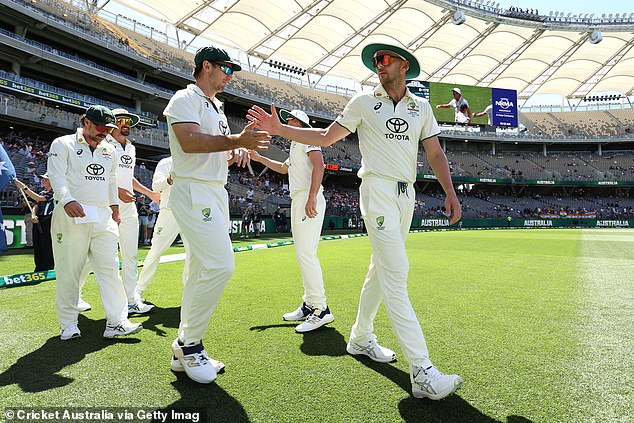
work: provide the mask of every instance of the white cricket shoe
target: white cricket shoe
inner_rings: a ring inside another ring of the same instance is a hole
[[[84,299],[80,297],[78,301],[78,303],[77,308],[80,313],[85,312],[91,310],[91,305],[84,300]]]
[[[313,313],[313,308],[303,303],[297,309],[292,312],[286,313],[282,316],[284,321],[304,321],[307,317]]]
[[[103,334],[103,338],[111,338],[130,335],[138,332],[143,329],[142,325],[137,323],[137,324],[131,322],[127,319],[114,323],[107,323],[106,328]]]
[[[300,324],[295,328],[296,332],[301,333],[309,332],[314,330],[331,322],[334,321],[334,315],[330,312],[329,307],[322,311],[318,308],[315,308],[313,313],[308,316],[305,321]]]
[[[137,299],[135,303],[132,304],[128,304],[128,316],[135,315],[141,315],[149,313],[155,309],[155,306],[144,302],[140,299]]]
[[[354,355],[363,355],[367,356],[376,362],[385,363],[391,362],[395,360],[396,356],[395,352],[378,344],[375,339],[373,339],[365,343],[360,343],[350,340],[346,349],[349,354]]]
[[[73,324],[61,330],[60,335],[60,339],[63,340],[63,341],[81,337],[81,332],[78,326],[78,324]]]
[[[218,374],[225,368],[225,364],[222,362],[209,357],[207,352],[203,349],[202,353],[206,355],[208,359]],[[184,372],[185,369],[178,359],[172,354],[171,365],[171,370],[175,372]]]
[[[446,375],[439,371],[436,367],[432,365],[425,369],[414,366],[411,374],[412,388],[412,393],[415,398],[428,398],[434,400],[440,400],[454,393],[463,383],[463,379],[457,375]]]
[[[189,378],[199,383],[207,384],[213,382],[217,376],[217,371],[215,366],[208,356],[202,344],[202,342],[194,346],[188,347],[180,345],[177,338],[172,344],[173,357],[171,367],[175,371],[184,371]],[[224,367],[224,363],[217,362],[218,367]],[[175,366],[174,361],[178,362],[180,366]]]

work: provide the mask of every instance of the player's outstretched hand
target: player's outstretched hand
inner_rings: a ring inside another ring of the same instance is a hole
[[[255,105],[248,111],[247,118],[250,122],[255,122],[257,127],[270,133],[270,134],[279,135],[282,125],[277,114],[275,106],[271,103],[271,112],[270,114],[260,107]]]
[[[262,157],[256,150],[249,150],[250,155],[250,159],[259,163]]]
[[[445,203],[445,207],[446,211],[445,214],[448,218],[453,215],[450,220],[450,224],[453,224],[457,222],[461,219],[461,211],[462,213],[461,205],[455,193],[452,193],[446,196]]]
[[[239,148],[231,151],[231,158],[229,162],[230,164],[234,163],[240,167],[247,167],[250,159],[251,152],[256,150],[248,150],[244,148]]]
[[[271,137],[268,132],[264,131],[259,131],[255,130],[256,124],[255,122],[251,121],[236,138],[237,145],[240,147],[243,147],[247,149],[258,149],[263,150],[268,149],[270,142]]]

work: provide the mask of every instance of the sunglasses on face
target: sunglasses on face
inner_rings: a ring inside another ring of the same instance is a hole
[[[234,72],[233,68],[230,66],[218,63],[215,64],[218,65],[221,71],[227,75],[232,75]]]
[[[116,119],[116,123],[118,124],[131,126],[132,124],[132,119],[128,117],[121,117]]]
[[[379,62],[382,66],[388,66],[392,63],[393,63],[395,59],[404,60],[402,57],[393,55],[385,54],[379,54],[381,55],[376,55],[373,59],[373,64],[375,68],[378,67]]]
[[[105,125],[96,125],[95,123],[95,126],[96,130],[100,133],[104,133],[111,134],[114,128],[109,127]]]

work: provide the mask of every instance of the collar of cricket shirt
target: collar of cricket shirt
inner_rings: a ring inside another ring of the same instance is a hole
[[[391,99],[391,98],[381,84],[380,84],[375,87],[373,91],[373,95],[378,98],[385,99]],[[404,97],[403,98],[409,97],[410,99],[414,99],[416,98],[406,86],[406,92]]]
[[[195,84],[188,84],[187,88],[193,91],[198,95],[212,102],[217,110],[219,111],[221,110],[222,102],[218,99],[216,98],[212,99],[208,96]]]

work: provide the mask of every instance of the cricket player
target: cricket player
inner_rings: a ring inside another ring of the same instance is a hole
[[[493,125],[493,113],[492,104],[490,104],[481,112],[476,113],[472,116],[475,118],[486,116],[487,116],[487,124],[489,125]]]
[[[60,339],[65,340],[80,337],[81,332],[78,326],[78,308],[80,275],[87,259],[94,270],[107,319],[106,327],[103,336],[109,338],[136,333],[143,327],[139,324],[133,324],[127,318],[127,305],[125,291],[118,274],[117,243],[118,239],[119,207],[117,195],[117,165],[115,148],[106,139],[107,134],[117,127],[114,123],[115,117],[110,109],[102,106],[90,106],[82,118],[82,127],[74,134],[59,137],[52,142],[48,160],[48,174],[58,205],[53,212],[51,227],[57,284],[57,308],[61,329]]]
[[[121,276],[128,301],[128,315],[146,314],[152,311],[156,306],[144,303],[142,299],[135,297],[135,289],[137,284],[138,244],[139,222],[134,193],[135,190],[149,197],[155,201],[160,201],[160,194],[148,189],[134,177],[134,170],[136,162],[136,149],[132,142],[127,138],[130,134],[131,128],[137,125],[140,120],[138,115],[130,113],[124,109],[113,109],[116,127],[106,139],[115,149],[116,153],[118,194],[120,215],[119,234],[119,245],[122,265]],[[82,273],[81,287],[82,289],[91,268],[87,266]],[[78,307],[83,310],[88,305],[80,296]]]
[[[152,185],[153,190],[160,193],[161,197],[160,211],[156,222],[151,244],[150,250],[145,259],[135,290],[137,303],[141,302],[142,295],[152,280],[157,270],[161,254],[172,245],[179,233],[180,229],[169,204],[170,191],[173,181],[170,175],[172,168],[173,158],[170,156],[159,161],[154,173]]]
[[[209,358],[202,343],[210,319],[224,289],[234,271],[234,256],[228,231],[229,223],[228,193],[224,187],[227,181],[229,152],[233,151],[238,165],[246,166],[249,159],[247,149],[267,149],[270,137],[265,131],[254,131],[254,123],[248,124],[240,134],[231,135],[221,102],[216,97],[232,80],[234,72],[241,70],[241,66],[233,61],[224,50],[213,47],[203,47],[195,55],[194,83],[175,93],[164,111],[168,125],[170,149],[173,160],[172,174],[173,182],[171,189],[169,203],[183,236],[186,254],[181,316],[177,339],[172,344],[173,356],[171,366],[174,371],[184,371],[193,380],[200,383],[209,383],[215,380],[221,363]]]
[[[346,350],[353,355],[365,355],[378,362],[389,362],[395,360],[395,353],[377,343],[373,330],[373,320],[383,299],[393,329],[405,356],[410,364],[413,396],[440,399],[453,393],[464,382],[458,375],[444,375],[431,363],[423,333],[408,296],[407,285],[409,266],[405,245],[413,214],[415,198],[413,184],[416,179],[418,144],[422,142],[429,162],[446,194],[445,206],[447,215],[452,215],[451,223],[457,222],[461,215],[461,208],[451,181],[448,163],[437,137],[440,131],[428,102],[412,94],[406,87],[405,80],[417,77],[420,71],[417,59],[405,49],[388,44],[368,44],[362,51],[362,59],[365,65],[377,73],[380,83],[371,93],[361,93],[353,97],[336,120],[326,129],[299,128],[281,124],[272,104],[270,114],[255,105],[249,111],[249,120],[266,132],[309,145],[329,146],[353,132],[358,132],[362,163],[358,174],[362,181],[360,188],[360,207],[372,247],[369,269],[361,292],[357,318],[352,330]]]
[[[283,314],[283,319],[289,321],[304,321],[295,328],[298,333],[309,332],[335,320],[327,305],[322,272],[317,253],[325,212],[326,204],[321,183],[323,178],[324,170],[323,156],[320,147],[307,145],[291,141],[289,158],[284,162],[276,161],[263,156],[252,150],[251,159],[259,162],[279,173],[289,175],[289,183],[291,198],[291,225],[295,249],[304,289],[303,302],[295,311]],[[311,127],[308,116],[301,110],[281,110],[280,115],[287,125],[295,127]]]
[[[466,116],[467,120],[466,124],[471,121],[472,115],[470,107],[466,99],[462,96],[460,88],[454,87],[452,90],[453,99],[449,103],[436,105],[436,108],[448,108],[453,107],[455,112],[455,122],[460,123],[464,123],[466,122],[461,122],[461,116]]]

